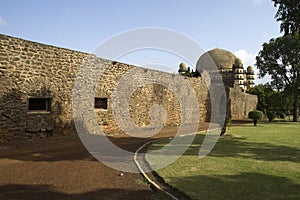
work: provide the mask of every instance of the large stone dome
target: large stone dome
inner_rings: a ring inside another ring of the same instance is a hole
[[[231,52],[223,49],[217,48],[212,50],[211,50],[203,54],[199,59],[200,60],[206,59],[209,57],[212,59],[218,68],[219,69],[225,69],[232,70],[232,67],[235,62],[236,58],[236,56]]]

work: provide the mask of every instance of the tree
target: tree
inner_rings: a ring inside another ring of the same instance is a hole
[[[264,85],[260,84],[252,88],[246,92],[253,94],[258,96],[258,100],[257,109],[263,112],[272,121],[274,118],[276,113],[280,113],[287,114],[292,110],[292,99],[290,96],[290,94],[284,91],[276,91],[272,88],[270,84],[266,84]]]
[[[282,91],[283,92],[278,92],[274,91],[271,93],[269,93],[267,97],[266,97],[268,105],[268,109],[269,111],[273,111],[282,113],[286,114],[289,113],[292,108],[292,105],[291,100],[292,100],[289,96],[291,95],[286,92]]]
[[[256,58],[256,65],[259,70],[260,77],[264,77],[267,74],[271,76],[272,80],[271,85],[276,86],[281,85],[284,90],[290,94],[293,98],[293,120],[294,122],[298,121],[299,113],[299,103],[300,81],[300,39],[299,34],[291,34],[269,40],[269,43],[263,43],[263,49],[261,50]]]
[[[227,128],[231,123],[231,117],[227,112],[223,126],[221,130],[220,136],[221,136],[225,135]]]
[[[263,111],[265,115],[268,109],[268,105],[267,100],[266,98],[268,93],[272,91],[273,90],[261,84],[260,84],[252,88],[248,91],[247,92],[254,95],[257,95],[258,99],[257,109]]]
[[[264,116],[263,112],[262,112],[258,110],[253,110],[255,111],[251,111],[248,113],[248,117],[253,120],[254,126],[258,126],[257,125],[258,120],[261,120]]]
[[[268,111],[267,114],[267,116],[269,120],[269,122],[271,122],[275,119],[276,115],[277,114],[273,111]]]
[[[274,2],[274,6],[277,7],[278,5],[278,10],[275,16],[276,20],[281,22],[280,29],[280,31],[285,33],[285,35],[287,35],[293,33],[300,33],[300,0],[271,0]]]

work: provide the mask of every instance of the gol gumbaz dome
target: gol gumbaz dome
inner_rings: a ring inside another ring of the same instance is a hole
[[[198,61],[197,66],[198,69],[198,65],[204,68],[211,67],[213,66],[205,66],[207,65],[211,65],[213,62],[215,65],[219,70],[222,69],[232,70],[232,67],[234,63],[235,65],[236,56],[231,52],[223,49],[217,48],[212,50],[211,50],[201,55],[201,56]]]

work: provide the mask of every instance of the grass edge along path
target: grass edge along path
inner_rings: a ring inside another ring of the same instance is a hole
[[[198,134],[193,143],[184,155],[180,157],[177,161],[157,172],[166,182],[184,192],[193,199],[249,199],[300,199],[300,123],[280,122],[275,123],[266,123],[260,124],[256,127],[249,125],[230,127],[225,136],[220,138],[213,150],[209,155],[201,159],[197,156],[205,134]],[[167,142],[160,142],[152,145],[148,150],[149,151],[163,147]]]

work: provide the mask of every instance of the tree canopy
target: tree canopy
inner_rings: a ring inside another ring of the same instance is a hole
[[[293,112],[294,116],[294,121],[298,121],[299,111],[299,103],[300,81],[300,38],[298,33],[281,36],[275,39],[271,39],[268,43],[263,43],[263,49],[259,53],[259,54],[256,58],[256,65],[259,70],[260,77],[266,76],[267,74],[271,76],[272,79],[271,86],[276,88],[279,90],[284,90],[292,95],[294,99],[294,108]]]
[[[288,114],[292,109],[292,98],[290,94],[284,91],[275,91],[272,87],[271,85],[267,84],[264,85],[260,84],[252,88],[248,91],[247,92],[258,96],[258,102],[257,109],[261,111],[266,115],[268,115],[268,113],[273,112],[279,114],[279,113]]]
[[[285,96],[288,92],[293,99],[293,121],[298,121],[299,113],[300,73],[300,4],[300,0],[271,0],[274,2],[274,6],[278,8],[275,18],[277,21],[281,22],[279,31],[284,32],[284,36],[272,39],[267,43],[263,43],[263,49],[261,50],[256,58],[256,65],[259,70],[259,76],[263,77],[270,74],[272,80],[270,84],[271,88],[275,88],[279,91],[283,91],[286,93],[271,93],[269,103],[267,103],[265,97],[260,99],[260,105],[265,113],[267,109],[272,111],[276,110],[278,106],[270,108],[270,105],[276,105],[286,103],[285,107],[288,107],[289,102]],[[254,92],[262,93],[259,90]]]
[[[258,110],[253,110],[255,111],[251,111],[248,113],[248,117],[253,120],[254,126],[258,126],[257,125],[258,120],[261,120],[264,116],[263,112],[262,112]]]
[[[254,95],[257,95],[258,99],[257,109],[264,112],[265,113],[267,112],[268,106],[267,100],[266,97],[267,99],[267,94],[270,92],[266,90],[268,90],[264,85],[260,84],[258,85],[253,88],[252,88],[249,90],[247,92]],[[271,89],[270,93],[272,91]]]
[[[278,10],[275,16],[276,20],[281,22],[280,29],[280,31],[285,33],[285,35],[298,32],[299,34],[300,32],[300,0],[271,0],[274,2],[274,6],[277,7],[278,5]]]

